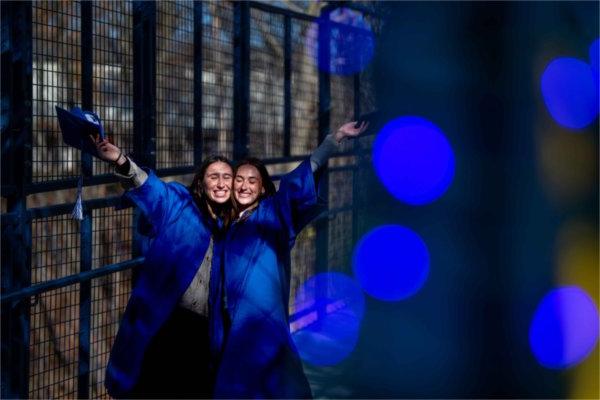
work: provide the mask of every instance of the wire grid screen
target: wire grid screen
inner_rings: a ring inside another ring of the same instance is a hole
[[[157,9],[156,43],[157,47],[156,58],[156,95],[157,99],[156,154],[156,163],[157,169],[183,166],[194,166],[194,144],[193,140],[194,126],[194,18],[193,1],[162,1],[156,3]]]
[[[91,285],[92,296],[91,313],[90,350],[90,398],[101,398],[106,399],[110,398],[104,386],[105,370],[108,363],[111,348],[117,333],[120,321],[131,293],[132,282],[131,277],[132,273],[130,269],[114,273],[92,280]]]
[[[100,208],[93,210],[92,257],[92,268],[96,268],[129,260],[132,258],[132,235],[133,209],[129,208],[116,211],[112,208]]]
[[[249,155],[261,158],[279,157],[283,156],[284,134],[284,22],[283,16],[256,9],[251,9],[250,18],[250,117],[248,137],[248,145]]]
[[[345,76],[331,75],[330,83],[331,97],[330,130],[330,132],[334,132],[344,123],[354,120],[354,82],[352,76]],[[340,145],[340,151],[343,152],[348,151],[352,149],[352,140],[347,140]]]
[[[350,254],[352,250],[352,210],[337,212],[333,219],[329,219],[328,253],[328,265],[333,269],[346,271],[350,271]],[[346,207],[353,205],[353,170],[331,170],[329,173],[329,191],[328,196],[330,209]]]
[[[94,110],[102,121],[106,135],[126,153],[132,151],[133,139],[133,77],[132,6],[130,1],[119,2],[97,1],[93,3],[93,96]],[[112,168],[109,164],[94,158],[93,165],[93,174],[106,174],[112,172]]]
[[[219,154],[231,158],[233,154],[233,10],[232,2],[202,2],[202,8],[202,130],[202,140],[203,158],[213,154]]]
[[[359,103],[360,113],[363,114],[369,113],[376,110],[376,106],[375,91],[373,85],[372,80],[373,82],[372,76],[373,72],[372,68],[367,68],[360,73],[359,82],[360,82],[359,99]]]
[[[78,353],[79,341],[78,335],[79,329],[79,283],[69,286],[46,292],[36,296],[31,307],[30,328],[29,336],[30,340],[29,397],[33,399],[68,398],[77,398]]]
[[[67,109],[81,105],[81,36],[80,32],[81,12],[79,2],[32,1],[32,140],[32,181],[37,182],[62,179],[80,175],[80,152],[76,149],[64,144],[56,116],[55,105]]]
[[[61,215],[42,218],[32,220],[32,247],[31,284],[40,283],[78,273],[80,269],[80,233],[79,222],[75,220],[69,215]]]
[[[299,301],[295,303],[297,290],[315,273],[316,259],[316,228],[313,222],[303,229],[297,239],[291,253],[291,272],[290,295],[290,306],[289,311],[291,315],[303,308],[303,302],[307,299],[298,299]]]
[[[290,150],[291,155],[303,155],[308,154],[318,146],[319,76],[315,58],[318,54],[318,42],[317,38],[318,32],[318,24],[306,21],[292,20],[291,31],[292,44],[291,93],[291,127]]]
[[[372,60],[359,74],[360,89],[359,92],[359,105],[361,114],[365,114],[373,111],[377,108],[376,104],[375,91],[373,84],[373,76],[374,70]],[[369,16],[365,16],[365,20],[370,27],[374,37],[378,36],[381,29],[381,22],[379,19]]]
[[[351,271],[350,259],[352,250],[352,210],[337,212],[333,219],[328,220],[329,225],[328,248],[329,252],[328,257],[328,265],[332,270],[345,271]]]
[[[352,199],[353,189],[353,170],[330,170],[328,175],[329,179],[329,186],[328,201],[329,209],[333,209],[348,206],[352,206],[353,198]]]

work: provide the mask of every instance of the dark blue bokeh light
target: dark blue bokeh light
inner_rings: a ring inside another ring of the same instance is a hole
[[[567,128],[576,129],[584,128],[594,121],[598,114],[598,86],[596,74],[590,65],[578,59],[564,57],[555,59],[546,68],[542,75],[541,84],[542,93],[547,109],[557,123]]]
[[[423,285],[428,275],[430,257],[426,246],[422,239],[414,232],[406,227],[395,225],[385,225],[376,228],[365,235],[356,246],[353,257],[353,266],[355,275],[364,290],[373,297],[386,301],[393,301],[405,299],[416,293]]]
[[[338,75],[352,75],[363,70],[369,63],[373,57],[375,48],[375,39],[370,25],[360,12],[346,8],[338,8],[329,13],[322,16],[312,25],[306,36],[307,48],[311,51],[313,60],[321,71]]]
[[[594,348],[598,340],[599,322],[598,310],[594,302],[586,292],[574,285],[553,290],[543,298],[536,311],[530,326],[529,335],[530,346],[539,363],[546,367],[556,369],[567,368],[580,362],[588,356]]]
[[[446,138],[441,130],[431,122],[419,117],[406,116],[394,119],[386,124],[377,136],[373,149],[373,159],[374,167],[379,178],[388,191],[396,198],[411,205],[421,205],[429,203],[443,195],[450,185],[454,176],[455,166],[454,154]]]
[[[306,281],[296,294],[294,303],[296,312],[302,315],[301,319],[295,322],[303,325],[293,332],[292,336],[301,357],[305,361],[315,365],[325,366],[337,364],[346,358],[354,349],[358,340],[361,322],[364,312],[364,295],[358,283],[346,275],[339,273],[332,272],[318,274]],[[307,323],[301,323],[303,318]],[[302,304],[307,304],[306,309]]]

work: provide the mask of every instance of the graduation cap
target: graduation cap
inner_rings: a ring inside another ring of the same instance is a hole
[[[366,122],[369,124],[367,130],[361,134],[362,137],[376,134],[380,131],[386,121],[383,118],[382,111],[376,110],[369,113],[361,115],[358,119],[354,127],[357,128],[364,122]]]
[[[90,111],[85,111],[77,107],[68,111],[55,105],[56,111],[63,137],[63,141],[67,144],[91,155],[99,158],[97,150],[92,140],[90,140],[90,135],[96,139],[104,140],[105,136],[103,127],[100,118],[94,113]],[[82,177],[80,176],[78,183],[77,198],[75,207],[72,213],[73,218],[79,220],[83,220],[82,197]]]
[[[69,111],[56,106],[56,111],[63,137],[63,141],[67,144],[94,156],[99,158],[96,147],[90,139],[90,135],[101,140],[105,138],[104,130],[99,117],[94,113],[90,111],[85,111],[77,107],[74,108]]]

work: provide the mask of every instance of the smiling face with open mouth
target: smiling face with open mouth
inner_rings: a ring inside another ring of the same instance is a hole
[[[217,203],[222,204],[228,201],[230,197],[233,177],[233,172],[231,167],[225,162],[218,161],[209,165],[204,175],[203,181],[204,191],[210,201]]]
[[[254,205],[258,200],[259,196],[265,192],[262,182],[261,176],[257,168],[252,165],[247,164],[241,166],[237,169],[235,179],[233,185],[234,197],[238,205],[240,212]]]

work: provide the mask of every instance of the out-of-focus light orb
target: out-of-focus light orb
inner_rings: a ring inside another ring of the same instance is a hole
[[[351,75],[361,71],[367,66],[373,57],[375,48],[375,38],[370,25],[361,12],[342,7],[329,12],[329,19],[326,14],[320,17],[310,27],[306,35],[306,46],[310,53],[312,59],[321,71],[338,75]],[[326,58],[327,36],[329,36],[329,57]]]
[[[573,129],[580,129],[584,128],[594,121],[598,114],[599,101],[598,96],[598,81],[591,66],[579,59],[564,57],[553,60],[546,68],[542,75],[541,86],[542,93],[547,109],[557,123],[565,127]]]
[[[387,123],[379,133],[373,146],[373,164],[379,179],[390,193],[399,200],[411,205],[421,205],[430,203],[442,196],[451,184],[455,170],[455,159],[450,144],[441,130],[431,122],[421,117],[407,116],[397,118]]]
[[[597,38],[591,45],[589,51],[590,62],[593,70],[595,71],[597,79],[600,72],[600,38]]]
[[[405,299],[415,294],[424,284],[429,272],[430,259],[428,250],[422,239],[413,231],[405,227],[397,225],[384,225],[374,229],[363,236],[356,246],[353,256],[353,267],[355,275],[364,290],[370,295],[378,299],[386,301],[395,301]]]
[[[316,274],[306,281],[296,294],[294,305],[297,313],[303,315],[291,323],[292,336],[301,358],[305,361],[315,365],[324,366],[334,365],[344,360],[354,349],[358,340],[361,320],[364,314],[364,295],[358,283],[344,274],[333,272]]]
[[[600,327],[598,309],[588,294],[577,286],[568,286],[553,290],[544,297],[538,306],[530,326],[529,339],[532,351],[540,364],[548,368],[557,369],[569,368],[585,359],[593,350],[597,342]]]

